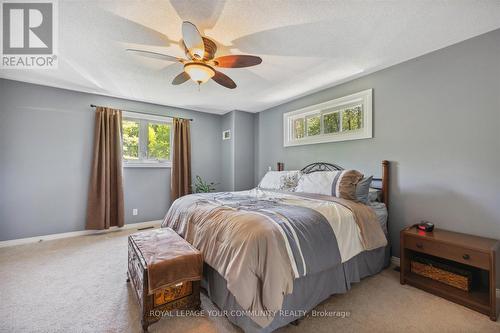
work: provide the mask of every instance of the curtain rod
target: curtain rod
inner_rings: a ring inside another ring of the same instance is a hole
[[[125,110],[119,109],[119,110],[127,112],[131,112],[140,114],[151,115],[166,117],[171,118],[176,118],[192,121],[194,120],[191,118],[176,117],[172,116],[155,114],[151,113],[137,111],[131,110]],[[98,105],[90,104],[91,107],[104,107]]]

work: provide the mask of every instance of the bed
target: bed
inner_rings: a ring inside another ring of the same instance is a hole
[[[382,178],[373,179],[371,186],[379,191],[377,201],[366,204],[324,195],[268,190],[257,188],[247,191],[188,195],[178,199],[173,203],[161,226],[170,227],[201,251],[205,257],[203,286],[210,298],[223,312],[229,320],[247,332],[270,332],[299,319],[321,302],[334,294],[348,292],[351,283],[358,282],[364,277],[376,274],[389,264],[390,254],[387,232],[388,184],[389,162],[382,161]],[[311,164],[302,169],[301,173],[307,175],[320,171],[345,172],[338,165],[320,162]]]

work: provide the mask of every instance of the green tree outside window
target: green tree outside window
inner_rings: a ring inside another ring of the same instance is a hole
[[[342,131],[356,130],[362,128],[362,113],[361,106],[356,106],[342,111]]]
[[[123,120],[122,123],[123,150],[123,155],[124,159],[129,160],[135,160],[139,158],[139,122],[135,121],[127,120]]]
[[[166,124],[154,123],[148,123],[148,158],[151,159],[170,160],[170,133],[171,129],[170,125]]]
[[[340,131],[340,113],[338,112],[334,112],[336,113],[325,114],[323,117],[324,132],[325,134],[336,133]]]
[[[305,135],[305,122],[304,118],[294,119],[294,136],[296,139],[303,138]]]
[[[307,135],[310,136],[319,135],[321,130],[320,120],[320,116],[318,115],[316,116],[308,117],[306,121],[307,127]]]

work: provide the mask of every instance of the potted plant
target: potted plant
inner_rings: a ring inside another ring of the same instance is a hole
[[[214,183],[213,182],[209,183],[205,181],[198,175],[196,175],[194,184],[192,185],[194,194],[195,193],[207,193],[215,191],[217,189],[213,186],[218,185]]]

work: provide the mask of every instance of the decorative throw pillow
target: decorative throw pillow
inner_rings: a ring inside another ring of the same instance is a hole
[[[371,176],[367,178],[363,178],[361,181],[360,180],[356,186],[356,195],[357,201],[367,204],[369,196],[370,186],[372,182],[373,176]]]
[[[264,176],[258,186],[260,188],[264,189],[293,191],[296,186],[301,173],[299,170],[295,170],[291,171],[268,171]]]
[[[299,180],[298,184],[296,188],[296,192],[303,192],[334,196],[349,200],[356,200],[356,184],[364,177],[361,173],[355,170],[343,170],[341,171],[320,171],[302,175]]]
[[[334,189],[333,194],[334,196],[345,199],[356,201],[356,187],[359,181],[363,178],[363,174],[358,171],[354,170],[342,170],[339,175],[332,185],[332,189]]]
[[[290,172],[286,172],[285,174],[281,175],[280,182],[280,190],[289,191],[295,191],[298,181],[300,177],[301,173],[300,171],[294,171]]]

